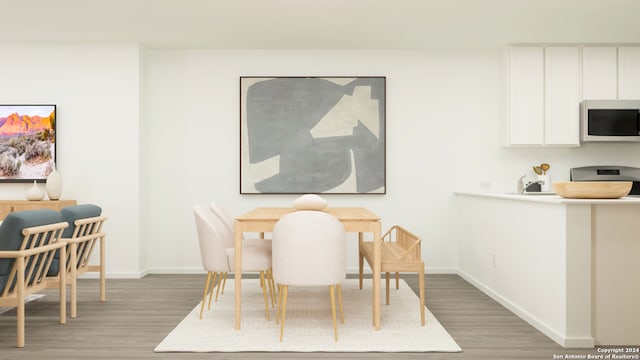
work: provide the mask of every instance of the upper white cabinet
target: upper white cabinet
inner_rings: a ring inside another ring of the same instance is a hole
[[[640,99],[640,47],[620,47],[618,50],[618,98],[622,100],[636,100]]]
[[[640,99],[640,47],[582,47],[583,86],[582,91],[583,91],[582,98],[588,100],[635,100]]]
[[[544,50],[540,47],[509,48],[508,57],[509,70],[508,75],[509,98],[508,103],[508,145],[521,145],[542,144],[544,140],[544,76]]]
[[[508,118],[507,145],[560,145],[579,146],[580,63],[580,55],[578,47],[513,47],[508,50]]]
[[[594,100],[613,100],[617,99],[618,78],[617,61],[617,47],[585,47],[582,49],[583,63],[583,99]]]
[[[545,52],[545,102],[544,143],[548,145],[580,145],[579,131],[580,77],[580,62],[579,49],[574,47],[546,47]]]

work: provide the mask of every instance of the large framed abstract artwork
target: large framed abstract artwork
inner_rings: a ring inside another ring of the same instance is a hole
[[[240,194],[301,194],[305,193],[342,194],[386,194],[385,128],[386,100],[386,77],[240,77],[240,118],[241,122],[240,157]]]

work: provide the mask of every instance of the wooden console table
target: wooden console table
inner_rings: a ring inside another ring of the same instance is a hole
[[[47,208],[59,211],[63,208],[68,206],[72,206],[76,205],[76,200],[43,200],[39,201],[21,200],[0,200],[0,221],[2,221],[9,213],[17,211],[33,210],[36,209]]]

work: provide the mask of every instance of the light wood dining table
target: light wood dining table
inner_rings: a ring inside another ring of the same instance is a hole
[[[344,225],[346,232],[358,232],[358,241],[363,240],[364,233],[371,233],[374,244],[374,253],[372,303],[372,322],[375,329],[380,330],[380,310],[381,305],[380,294],[381,264],[381,225],[380,218],[365,208],[357,207],[331,207],[321,210],[336,217]],[[271,232],[279,219],[286,214],[297,210],[293,208],[277,207],[265,207],[254,209],[235,218],[234,233],[235,259],[235,330],[241,330],[241,302],[242,292],[241,288],[242,260],[242,246],[243,232]]]

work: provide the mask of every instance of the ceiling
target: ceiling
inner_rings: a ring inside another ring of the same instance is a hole
[[[509,44],[536,43],[594,44],[599,43],[640,44],[640,1],[636,0],[104,0],[0,0],[0,42],[135,42],[150,48],[278,49],[407,49],[501,47]]]

